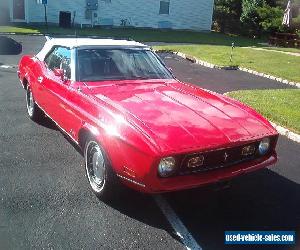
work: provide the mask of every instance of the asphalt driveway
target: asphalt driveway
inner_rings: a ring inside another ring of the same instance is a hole
[[[90,190],[85,176],[82,156],[76,147],[70,143],[50,121],[40,124],[34,123],[27,118],[25,103],[25,92],[21,88],[16,75],[16,69],[0,69],[0,189],[0,248],[7,249],[138,249],[183,249],[184,246],[156,204],[151,196],[143,195],[129,190],[113,204],[106,204],[98,200]],[[300,145],[280,136],[278,148],[279,162],[273,167],[236,179],[231,189],[217,193],[210,188],[205,188],[163,195],[183,223],[202,248],[206,250],[239,249],[253,249],[253,247],[236,247],[224,246],[224,230],[295,230],[299,239],[300,231]],[[178,78],[221,93],[239,89],[288,88],[286,85],[238,71],[229,71],[205,68],[170,54],[160,54],[167,65],[173,68],[174,73]],[[35,53],[40,49],[45,39],[41,37],[13,36],[13,38],[23,46],[23,53]],[[0,55],[0,65],[17,65],[20,55]],[[300,243],[298,240],[296,246],[269,246],[257,247],[254,249],[299,249]]]
[[[201,66],[193,63],[176,55],[167,53],[161,53],[160,55],[166,63],[172,70],[176,77],[180,80],[188,82],[193,83],[204,88],[212,90],[219,93],[224,93],[236,90],[257,89],[272,89],[293,88],[297,87],[287,85],[282,83],[265,78],[253,75],[252,74],[237,70],[231,70],[213,69]]]

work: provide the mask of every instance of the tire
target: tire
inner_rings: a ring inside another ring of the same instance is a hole
[[[31,120],[35,121],[39,121],[43,117],[43,113],[42,111],[37,105],[34,100],[34,99],[33,95],[29,86],[28,86],[26,90],[26,105],[28,116],[29,116]]]
[[[109,161],[105,152],[98,142],[91,137],[87,139],[84,149],[84,154],[86,174],[91,188],[92,190],[98,198],[104,201],[112,201],[120,189],[120,187],[118,178],[114,172]]]

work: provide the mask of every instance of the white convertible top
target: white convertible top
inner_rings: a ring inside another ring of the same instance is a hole
[[[106,39],[81,38],[54,38],[48,39],[47,37],[47,40],[43,48],[36,56],[39,60],[43,61],[45,57],[52,48],[54,46],[60,46],[72,48],[76,47],[91,46],[103,46],[124,47],[147,47],[146,45],[133,41],[124,40]]]

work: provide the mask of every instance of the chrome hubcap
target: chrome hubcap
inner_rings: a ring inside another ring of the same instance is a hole
[[[93,155],[92,160],[93,171],[94,175],[94,179],[97,184],[101,184],[102,180],[103,182],[104,174],[104,161],[101,151],[100,153],[100,149],[97,148]]]
[[[101,150],[99,146],[96,142],[90,142],[87,147],[86,150],[86,165],[88,178],[93,189],[97,191],[101,191],[102,187],[104,186],[105,178],[105,162],[104,157]]]
[[[27,107],[28,113],[31,117],[33,115],[34,105],[34,101],[33,96],[31,91],[29,90],[27,93]]]

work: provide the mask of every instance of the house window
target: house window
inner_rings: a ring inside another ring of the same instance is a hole
[[[166,0],[162,1],[160,1],[160,7],[159,14],[169,14],[170,6],[170,1]]]

